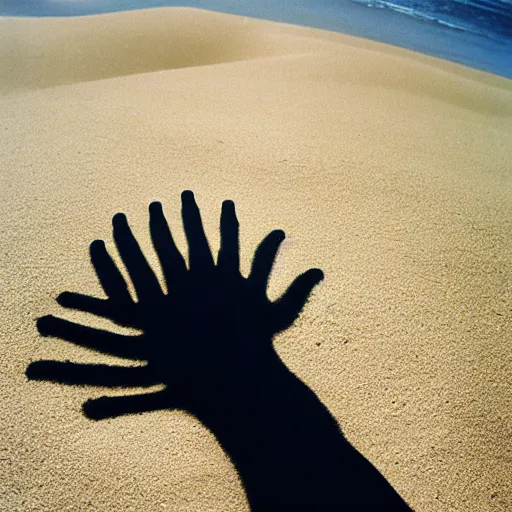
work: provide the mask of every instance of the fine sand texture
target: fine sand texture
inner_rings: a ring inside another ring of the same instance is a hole
[[[65,290],[103,296],[87,254],[90,241],[101,237],[114,253],[110,220],[117,211],[125,212],[151,264],[158,265],[149,237],[147,207],[152,200],[161,200],[180,249],[187,251],[180,216],[180,191],[194,190],[212,248],[218,250],[221,200],[234,199],[240,223],[242,269],[247,273],[255,247],[271,229],[282,228],[287,234],[270,282],[269,296],[277,298],[297,274],[315,266],[326,273],[296,324],[274,340],[276,349],[287,366],[312,388],[338,420],[347,438],[375,465],[417,512],[512,510],[512,81],[396,48],[330,32],[186,8],[167,8],[66,19],[0,19],[0,264],[1,378],[0,509],[7,511],[248,511],[248,506],[237,473],[213,436],[195,418],[180,411],[163,411],[93,423],[81,414],[81,403],[90,398],[124,391],[28,382],[24,372],[31,360],[52,359],[114,364],[119,361],[54,339],[40,337],[34,320],[47,313],[109,329],[108,322],[60,308],[54,299]]]

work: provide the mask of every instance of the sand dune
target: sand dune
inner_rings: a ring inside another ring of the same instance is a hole
[[[286,27],[277,25],[268,31],[265,22],[246,18],[187,8],[177,8],[170,10],[157,10],[135,11],[94,16],[65,19],[13,19],[4,24],[1,39],[1,61],[7,63],[10,72],[3,74],[2,83],[8,89],[15,87],[44,87],[168,69],[198,66],[311,51],[318,46],[308,37],[302,38],[287,34]],[[23,55],[23,62],[18,61]]]
[[[510,508],[511,485],[512,365],[512,84],[509,80],[384,45],[323,31],[190,9],[170,8],[67,19],[0,19],[1,219],[1,414],[0,510],[120,510],[239,511],[248,509],[235,471],[215,440],[193,417],[169,411],[91,424],[79,413],[82,401],[110,392],[27,382],[23,373],[29,361],[47,358],[97,363],[114,360],[38,336],[34,318],[49,313],[82,320],[83,316],[62,311],[53,299],[64,290],[101,293],[86,253],[90,240],[103,237],[112,250],[110,219],[116,211],[125,211],[152,263],[157,264],[147,233],[147,204],[156,198],[162,200],[181,249],[185,246],[179,215],[179,193],[187,187],[195,191],[213,248],[218,248],[218,218],[222,199],[235,200],[241,225],[243,270],[247,271],[254,247],[269,230],[280,227],[289,234],[271,280],[270,295],[275,298],[299,272],[318,265],[327,275],[296,325],[275,341],[281,358],[322,398],[357,448],[378,467],[416,511],[504,511]],[[109,326],[86,317],[89,324]]]
[[[332,32],[189,8],[156,9],[71,18],[3,18],[0,36],[0,61],[4,71],[0,80],[1,90],[8,91],[30,88],[39,88],[141,73],[287,55],[336,52],[342,44],[345,56],[358,58],[362,49],[374,54],[370,62],[379,66],[370,76],[360,73],[370,66],[344,66],[344,76],[369,84],[396,87],[441,97],[456,91],[466,106],[476,103],[467,98],[479,93],[478,87],[471,89],[457,88],[452,78],[453,74],[500,88],[509,89],[508,80],[398,48]],[[397,57],[393,70],[398,66],[408,74],[405,78],[401,73],[374,72],[385,70],[391,56]],[[495,106],[497,112],[510,113],[508,101]],[[490,109],[496,100],[496,92],[485,106]],[[381,53],[386,53],[389,59],[380,59]],[[443,68],[449,71],[446,77],[440,72]],[[437,73],[432,73],[432,65]]]

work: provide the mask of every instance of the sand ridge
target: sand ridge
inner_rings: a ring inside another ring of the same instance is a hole
[[[238,16],[232,16],[191,8],[176,8],[125,12],[121,16],[117,13],[66,19],[52,18],[43,20],[26,18],[11,19],[2,32],[1,59],[11,71],[2,75],[4,87],[44,87],[168,69],[174,69],[311,51],[315,47],[310,38],[289,37],[284,29],[268,31],[261,22]],[[21,54],[24,62],[18,61]]]
[[[237,205],[241,229],[242,268],[246,273],[256,244],[273,228],[283,228],[288,236],[271,279],[270,295],[275,298],[298,273],[317,265],[327,275],[296,325],[276,339],[276,348],[286,364],[316,392],[339,421],[348,437],[384,474],[417,511],[505,511],[510,507],[512,460],[510,449],[512,354],[512,240],[512,122],[512,81],[382,45],[315,30],[194,10],[171,8],[70,19],[3,19],[0,67],[2,140],[1,266],[1,387],[3,444],[0,465],[0,508],[8,510],[248,510],[235,470],[214,439],[195,419],[175,410],[91,424],[79,411],[84,399],[118,392],[26,382],[24,370],[29,361],[52,358],[85,362],[118,362],[55,340],[42,339],[35,330],[35,317],[50,313],[108,328],[108,323],[61,310],[53,299],[64,290],[101,294],[86,252],[91,240],[102,237],[113,250],[110,221],[116,211],[125,211],[151,263],[157,265],[147,231],[147,205],[154,199],[162,200],[179,247],[186,248],[179,215],[179,191],[194,189],[212,246],[217,249],[220,201],[230,197]]]
[[[421,76],[433,69],[419,70],[417,63],[441,70],[447,68],[450,76],[457,75],[510,91],[510,80],[391,46],[324,30],[279,23],[191,8],[158,8],[137,11],[68,18],[4,18],[0,35],[0,61],[4,70],[0,83],[4,91],[52,86],[162,70],[287,55],[322,52],[341,44],[345,53],[352,46],[360,53],[362,49],[377,53],[376,58],[383,53],[411,61],[415,71],[405,81],[399,73],[386,74],[375,73],[373,78],[388,80],[395,86],[401,83],[406,86],[415,80],[431,81],[433,77]],[[375,85],[390,85],[386,81]],[[458,92],[464,94],[463,87]]]

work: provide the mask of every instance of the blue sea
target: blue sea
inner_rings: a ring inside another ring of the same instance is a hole
[[[189,6],[289,23],[323,28],[387,43],[449,60],[506,77],[512,78],[512,0],[281,0],[184,0],[180,1],[166,0],[0,0],[0,16],[73,16],[152,7],[173,6]]]

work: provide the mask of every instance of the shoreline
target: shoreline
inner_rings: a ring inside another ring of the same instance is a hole
[[[426,65],[438,70],[498,87],[505,90],[512,90],[512,81],[500,76],[411,50],[363,38],[326,30],[192,8],[172,8],[165,7],[75,17],[5,18],[4,31],[0,36],[0,63],[7,70],[0,79],[0,91],[9,92],[19,87],[23,90],[142,73],[244,60],[293,55],[320,50],[326,44],[346,46],[397,57],[413,64]],[[183,35],[178,29],[176,36],[168,31],[168,27],[176,27],[172,13],[179,9],[186,23],[206,31],[205,36],[189,31]],[[122,15],[127,22],[117,27],[112,21]],[[209,40],[208,31],[221,29],[226,33],[221,37],[213,32]],[[156,44],[162,48],[156,56],[152,50]],[[93,42],[88,43],[91,29],[94,35]],[[186,44],[192,45],[193,50],[189,52]],[[24,66],[22,62],[31,62],[30,67]],[[61,38],[60,44],[54,38]]]
[[[388,44],[453,62],[508,78],[512,78],[509,62],[509,56],[512,51],[512,40],[504,38],[497,40],[470,32],[463,32],[397,12],[391,9],[379,9],[347,0],[339,6],[324,7],[303,5],[299,8],[294,4],[287,7],[281,3],[279,8],[271,5],[240,4],[236,9],[229,5],[224,6],[222,2],[214,3],[208,8],[216,12],[312,28],[327,30]],[[150,9],[173,8],[172,6],[151,5],[125,10],[104,4],[100,7],[96,5],[93,9],[85,4],[74,4],[62,5],[50,4],[38,11],[21,11],[17,14],[6,14],[7,16],[68,17],[91,16],[108,13]],[[192,8],[197,6],[180,5],[179,7]]]

